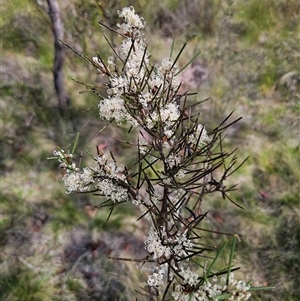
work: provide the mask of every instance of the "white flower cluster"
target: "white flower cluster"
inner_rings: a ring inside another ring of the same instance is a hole
[[[215,275],[214,275],[211,282],[207,279],[203,281],[198,274],[194,272],[189,269],[183,269],[183,267],[179,273],[183,280],[182,279],[183,285],[177,285],[174,292],[172,294],[174,300],[183,301],[215,301],[220,300],[220,294],[228,294],[228,298],[225,300],[236,301],[242,301],[250,299],[251,293],[249,292],[250,286],[243,281],[238,281],[234,279],[234,274],[230,273],[228,281],[228,287],[226,284],[226,276],[219,278]]]
[[[104,196],[109,197],[112,201],[117,202],[128,200],[128,189],[120,185],[120,181],[124,184],[129,184],[124,173],[125,169],[123,165],[119,165],[114,161],[109,161],[107,155],[103,154],[94,159],[98,165],[94,168],[90,167],[86,167],[81,171],[75,164],[71,162],[72,156],[71,154],[67,154],[62,150],[56,151],[55,149],[54,154],[58,159],[59,162],[61,162],[60,166],[66,170],[66,174],[62,178],[67,190],[66,193],[86,192],[90,191],[92,184],[95,190],[96,189]]]
[[[149,67],[149,55],[146,50],[146,44],[142,38],[137,39],[133,42],[131,38],[125,38],[119,48],[119,55],[121,59],[125,62],[127,60],[124,70],[128,77],[137,80],[142,79],[145,74],[145,67]],[[139,82],[132,82],[130,87],[132,91],[136,91],[137,88],[135,84]]]
[[[126,201],[128,198],[128,190],[125,188],[121,187],[121,186],[116,184],[110,179],[102,179],[104,180],[99,180],[99,181],[95,187],[96,188],[100,191],[101,194],[108,197],[114,202],[119,202]]]
[[[128,199],[128,191],[124,186],[119,185],[119,181],[126,184],[128,183],[127,179],[124,173],[125,169],[123,165],[119,165],[114,161],[109,162],[107,155],[103,154],[95,159],[99,165],[100,169],[98,168],[94,170],[96,175],[97,181],[95,188],[99,190],[101,194],[110,198],[114,202],[119,202],[124,201]]]
[[[108,80],[110,80],[110,84],[111,88],[107,90],[107,93],[110,95],[115,95],[119,96],[123,94],[124,92],[128,92],[129,81],[128,80],[126,76],[114,76],[116,77],[112,77]]]
[[[58,162],[60,162],[60,167],[66,169],[66,168],[75,171],[80,171],[78,170],[80,169],[76,168],[76,164],[72,162],[73,156],[72,154],[67,154],[62,150],[56,151],[58,150],[54,150],[53,153],[55,157],[57,157]]]
[[[151,113],[147,120],[147,124],[150,129],[152,129],[158,122],[162,122],[164,130],[164,134],[169,138],[173,135],[174,131],[174,122],[176,122],[179,118],[180,114],[179,107],[176,103],[171,102],[164,107],[162,107],[158,113],[155,111]]]
[[[66,170],[66,174],[64,175],[62,179],[67,189],[67,193],[69,194],[73,192],[85,192],[90,190],[90,185],[95,182],[93,178],[93,172],[90,168],[86,167],[81,172],[74,162],[72,162],[73,156],[72,154],[67,154],[62,150],[54,150],[53,154],[57,158],[60,163],[60,167]]]
[[[197,140],[198,141],[198,145],[196,145],[200,147],[209,142],[210,142],[210,138],[209,138],[206,130],[203,125],[199,124],[198,125],[195,132],[190,135],[189,138],[188,143],[190,143],[194,145],[197,144]]]
[[[177,76],[178,68],[177,64],[173,64],[175,63],[169,58],[164,58],[161,62],[157,69],[157,70],[154,75],[149,81],[149,85],[151,89],[157,89],[161,87],[161,91],[163,92],[168,89],[173,90],[177,90],[180,84],[180,82]]]
[[[99,106],[100,117],[109,120],[115,120],[119,126],[124,123],[134,127],[138,127],[139,123],[133,113],[129,113],[127,100],[134,101],[133,107],[139,110],[142,106],[147,117],[143,126],[148,126],[151,130],[160,122],[165,136],[169,138],[174,134],[174,123],[179,119],[180,115],[179,106],[175,100],[167,99],[170,91],[177,91],[180,83],[176,75],[178,70],[177,65],[169,58],[163,59],[160,65],[152,69],[149,63],[149,55],[147,51],[145,42],[140,32],[145,26],[145,21],[136,14],[133,7],[127,7],[119,11],[119,16],[124,19],[124,23],[118,25],[123,36],[123,40],[118,50],[118,56],[123,64],[121,71],[117,71],[116,63],[111,56],[108,60],[108,64],[109,68],[105,70],[103,63],[97,56],[92,59],[95,65],[106,74],[106,70],[112,69],[116,72],[109,72],[109,79],[108,98],[100,101]]]
[[[145,242],[146,248],[147,251],[152,254],[153,252],[153,258],[156,259],[157,259],[163,256],[163,255],[167,258],[169,258],[172,253],[170,246],[168,246],[164,245],[161,238],[160,238],[158,233],[155,228],[151,227],[150,231],[149,232],[148,237]]]
[[[156,268],[155,272],[152,275],[148,276],[148,280],[147,282],[149,286],[153,286],[158,287],[162,285],[163,285],[163,280],[167,270],[167,264],[163,264]]]
[[[124,172],[125,168],[122,164],[118,165],[115,161],[108,161],[108,156],[105,154],[100,155],[94,160],[100,165],[101,169],[97,171],[99,177],[104,176],[109,176],[111,179],[120,180],[127,183],[127,181],[126,177],[123,172]]]
[[[119,49],[118,54],[120,58],[125,63],[121,74],[112,74],[109,78],[109,88],[107,91],[109,97],[98,104],[100,117],[109,120],[114,119],[119,126],[123,122],[124,122],[131,126],[136,127],[138,126],[138,122],[127,111],[124,99],[124,94],[136,93],[144,75],[149,63],[148,56],[146,52],[146,46],[138,31],[144,28],[145,24],[142,18],[139,17],[135,12],[133,7],[126,7],[118,14],[125,19],[125,23],[118,25],[121,29],[124,35],[124,39]],[[114,59],[111,56],[108,60],[108,65],[115,65]]]
[[[119,16],[123,18],[124,18],[125,22],[126,23],[118,24],[118,26],[121,30],[121,31],[124,35],[132,33],[133,29],[137,31],[137,34],[141,28],[142,29],[144,28],[146,24],[144,20],[139,15],[135,14],[135,11],[133,7],[132,6],[130,7],[126,7],[121,10],[123,11],[118,11]]]
[[[104,70],[105,69],[104,65],[100,59],[98,58],[100,57],[93,57],[92,60],[97,67],[101,70]]]
[[[175,154],[169,154],[169,155],[165,160],[165,161],[168,165],[171,170],[174,166],[178,166],[181,163],[182,159],[182,158],[179,154],[173,155]]]
[[[120,124],[125,121],[128,124],[135,127],[139,125],[138,124],[136,120],[128,114],[124,105],[124,100],[119,96],[115,96],[107,98],[101,101],[98,107],[99,107],[99,111],[100,115],[101,118],[109,120],[114,119],[118,125],[122,125]]]
[[[160,257],[164,256],[167,260],[172,254],[178,257],[183,257],[188,255],[186,250],[193,247],[193,243],[186,237],[186,233],[178,233],[173,237],[168,237],[164,227],[163,226],[159,234],[155,228],[151,227],[147,238],[145,242],[145,247],[148,252],[152,254],[154,259],[162,258]]]
[[[61,162],[63,162],[65,158],[64,150],[58,150],[60,151],[54,150],[53,152],[54,156],[58,157],[58,161]]]
[[[62,179],[67,189],[67,193],[69,194],[73,192],[85,192],[90,190],[90,185],[95,182],[94,178],[93,177],[93,172],[90,168],[86,167],[81,171],[75,171],[67,168],[67,172]]]

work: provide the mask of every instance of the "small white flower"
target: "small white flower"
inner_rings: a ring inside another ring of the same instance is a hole
[[[118,185],[115,185],[112,180],[108,179],[106,179],[99,181],[95,187],[95,188],[99,189],[102,194],[107,197],[112,198],[110,199],[114,202],[119,202],[128,200],[128,194],[127,189],[122,187]]]
[[[177,104],[173,103],[170,103],[163,108],[162,108],[160,112],[161,118],[163,122],[170,121],[177,121],[180,115],[179,109]]]
[[[200,147],[210,142],[210,138],[208,137],[207,132],[203,125],[199,124],[198,124],[196,129],[194,133],[189,136],[189,138],[188,143],[195,144],[196,144],[198,140],[198,146],[200,146]],[[199,137],[200,135],[200,139]]]
[[[170,58],[166,58],[162,60],[159,70],[161,72],[164,74],[170,71],[173,64],[173,62]]]
[[[143,108],[147,108],[149,103],[151,103],[151,102],[153,99],[150,93],[148,91],[147,93],[141,94],[139,96],[139,102],[142,104]]]
[[[98,68],[103,69],[104,67],[103,63],[101,61],[98,57],[93,57],[92,60]]]
[[[108,158],[106,154],[102,154],[102,155],[97,157],[96,160],[97,163],[101,165],[104,165],[107,161]]]
[[[152,117],[147,117],[146,120],[146,124],[149,129],[152,129],[155,125],[158,120],[158,114],[155,112],[153,112],[149,115]]]
[[[171,138],[174,133],[174,131],[170,129],[166,129],[168,130],[164,130],[164,133],[167,138]]]
[[[162,87],[164,83],[164,81],[163,77],[158,75],[159,74],[154,75],[153,77],[149,78],[148,82],[147,82],[149,86],[150,90],[156,91],[157,89]]]
[[[120,76],[118,77],[114,77],[110,78],[110,82],[111,88],[107,90],[107,93],[110,95],[114,95],[114,96],[118,95],[119,96],[125,93],[126,92],[128,92],[129,83],[128,79],[124,76]]]
[[[70,171],[70,170],[66,173],[62,179],[67,189],[67,193],[78,192],[85,192],[90,190],[90,185],[95,182],[93,178],[93,171],[89,168],[85,167],[82,172]]]
[[[53,152],[54,156],[58,157],[58,161],[62,163],[64,163],[62,162],[66,159],[65,158],[64,150],[58,150],[60,151],[54,150]],[[70,154],[69,155],[72,159],[72,155]]]
[[[114,57],[109,57],[107,63],[108,61],[108,65],[113,66],[115,66],[115,61]]]
[[[63,153],[64,155],[64,150],[58,150],[60,151],[54,150],[53,152],[54,156],[58,156],[59,157],[64,156]]]
[[[163,245],[157,232],[152,226],[151,228],[147,239],[145,242],[145,247],[149,253],[153,253],[153,258],[156,259],[157,259],[164,255],[167,259],[171,254],[172,253],[170,247],[166,246]]]
[[[170,154],[165,160],[165,161],[169,166],[170,170],[171,169],[175,166],[178,166],[181,162],[182,159],[180,155],[178,155]]]
[[[138,125],[138,122],[128,114],[125,107],[124,106],[124,100],[120,97],[116,96],[114,97],[110,97],[101,101],[98,106],[99,110],[100,117],[108,120],[115,119],[115,120],[117,124],[121,124],[122,122],[126,122],[126,123],[135,127],[139,126]]]
[[[125,22],[131,27],[139,29],[143,29],[145,26],[146,25],[144,20],[139,15],[135,14],[135,11],[133,7],[131,5],[130,7],[126,7],[124,8],[120,11],[118,11],[119,16],[123,18],[124,18]]]
[[[148,280],[147,282],[149,286],[153,286],[158,287],[162,285],[163,284],[163,280],[165,272],[165,269],[162,265],[161,267],[157,269],[157,271],[152,274],[153,275],[148,276]]]
[[[188,268],[186,270],[182,268],[180,272],[179,273],[183,278],[183,280],[184,284],[188,284],[192,286],[196,286],[199,282],[199,275],[196,273],[192,271]]]
[[[177,62],[175,65],[174,63],[170,58],[166,58],[164,59],[163,59],[158,69],[159,73],[162,73],[160,74],[165,75],[171,72],[172,72],[171,78],[174,79],[177,77],[174,74],[178,71],[178,67]],[[173,69],[172,67],[173,65]]]

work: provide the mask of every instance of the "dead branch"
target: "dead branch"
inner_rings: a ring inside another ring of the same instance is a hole
[[[63,40],[64,32],[64,28],[63,23],[61,19],[59,6],[57,0],[47,0],[49,8],[49,14],[51,19],[52,25],[52,29],[54,37],[54,45],[55,53],[53,69],[54,83],[55,88],[58,100],[58,107],[60,112],[62,116],[66,116],[68,111],[69,103],[70,100],[65,89],[64,82],[64,78],[62,70],[64,62],[65,56],[65,50],[64,45],[59,40]]]

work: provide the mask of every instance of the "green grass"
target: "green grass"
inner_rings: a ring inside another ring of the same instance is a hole
[[[129,257],[133,246],[141,244],[137,257],[144,251],[141,224],[136,223],[137,213],[134,207],[125,205],[116,208],[107,223],[108,208],[96,210],[92,207],[100,203],[100,198],[83,195],[70,196],[65,193],[59,167],[52,161],[46,160],[58,146],[66,147],[74,142],[77,131],[81,132],[76,157],[79,162],[79,153],[101,127],[98,121],[97,98],[89,94],[77,94],[84,89],[69,78],[73,78],[91,83],[99,77],[83,62],[68,50],[64,67],[66,88],[71,98],[70,115],[62,119],[58,113],[52,76],[53,40],[48,16],[45,10],[30,1],[18,0],[5,3],[1,17],[2,49],[1,115],[0,160],[1,167],[0,226],[1,233],[0,278],[0,300],[129,300],[142,277],[132,264],[108,260],[106,255]],[[200,92],[195,99],[213,98],[203,105],[202,122],[212,128],[234,108],[236,118],[242,116],[243,120],[226,136],[226,148],[231,150],[237,147],[240,161],[250,154],[249,159],[230,181],[240,183],[239,190],[231,195],[236,202],[244,207],[244,211],[218,197],[208,199],[204,206],[211,211],[205,227],[241,234],[242,243],[237,243],[235,264],[244,266],[239,272],[242,277],[253,278],[253,285],[273,285],[278,287],[273,291],[256,293],[252,300],[298,300],[300,296],[298,285],[300,261],[299,184],[300,180],[299,129],[300,70],[298,66],[299,7],[298,1],[263,1],[253,0],[217,8],[217,1],[212,4],[217,11],[207,22],[213,26],[210,34],[204,33],[205,24],[191,21],[189,27],[182,27],[177,2],[153,0],[149,2],[138,0],[137,7],[151,27],[145,35],[154,52],[154,59],[159,60],[169,54],[167,46],[173,42],[166,39],[162,30],[168,21],[164,16],[174,16],[175,49],[179,50],[183,41],[192,36],[180,62],[181,68],[200,49],[199,63],[209,71],[208,79],[187,89]],[[69,5],[73,9],[62,9],[67,42],[90,57],[97,50],[108,57],[108,48],[102,36],[109,33],[96,23],[104,17],[96,2],[82,3],[75,1],[61,3],[62,7]],[[87,148],[93,154],[96,145],[108,143],[116,156],[125,164],[132,164],[131,149],[112,138],[131,139],[130,133],[113,128],[98,136]],[[127,1],[103,1],[111,27],[117,20],[117,10],[127,5]],[[206,235],[207,244],[220,245],[225,237]],[[83,163],[89,161],[88,156],[84,154]],[[230,10],[234,14],[225,16]],[[108,275],[104,282],[102,275]]]

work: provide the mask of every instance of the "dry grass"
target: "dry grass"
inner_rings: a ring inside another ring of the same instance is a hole
[[[154,59],[158,60],[168,54],[166,46],[173,42],[165,36],[176,35],[176,49],[187,38],[191,39],[180,64],[184,65],[199,48],[203,51],[192,69],[185,70],[186,88],[199,91],[197,98],[212,98],[203,107],[203,123],[212,127],[234,108],[236,117],[244,116],[239,125],[228,133],[226,144],[231,149],[237,147],[241,160],[250,154],[250,158],[232,180],[240,183],[239,189],[232,197],[246,209],[241,210],[220,198],[211,200],[205,205],[210,211],[207,227],[240,233],[243,241],[238,246],[236,263],[243,266],[242,273],[256,285],[276,285],[275,291],[255,295],[254,300],[299,300],[300,251],[299,194],[299,115],[300,81],[298,36],[299,32],[299,1],[261,1],[254,0],[230,5],[213,1],[207,12],[204,5],[197,7],[208,20],[197,19],[188,12],[198,5],[200,1],[184,1],[173,6],[170,1],[150,1],[147,5],[143,0],[136,4],[146,19],[150,17],[147,41],[156,50]],[[81,133],[79,151],[100,128],[97,109],[81,112],[96,105],[98,100],[89,94],[77,95],[82,88],[68,78],[65,85],[72,100],[69,117],[61,119],[57,110],[51,70],[53,58],[50,25],[44,8],[30,2],[19,0],[3,5],[1,69],[1,211],[0,300],[132,300],[133,292],[142,277],[134,264],[109,260],[106,255],[130,257],[143,251],[143,226],[135,223],[136,212],[131,206],[124,206],[106,223],[107,211],[94,211],[91,206],[98,203],[99,199],[85,195],[71,196],[65,194],[58,167],[46,159],[57,146],[65,147],[74,141],[76,130]],[[61,6],[71,5],[73,9],[62,10],[69,44],[90,56],[94,55],[95,48],[105,53],[107,49],[101,36],[102,30],[96,24],[102,14],[93,1],[89,3],[63,1]],[[97,78],[82,61],[69,52],[65,69],[66,75],[88,82]],[[121,160],[127,160],[127,149],[110,137],[129,135],[112,128],[92,142],[88,149],[93,153],[96,144],[109,144]],[[113,25],[116,8],[109,7],[109,1],[104,1]],[[207,236],[207,242],[219,243],[223,238]],[[90,17],[77,19],[83,12]]]

